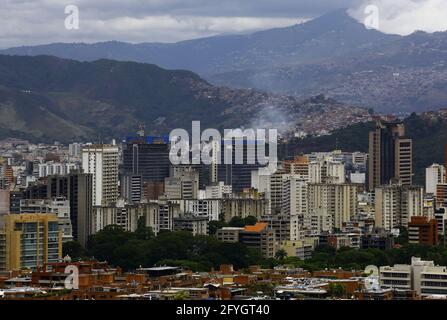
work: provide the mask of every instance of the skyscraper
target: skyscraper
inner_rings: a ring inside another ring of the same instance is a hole
[[[111,203],[116,202],[118,195],[118,147],[114,145],[88,145],[82,149],[82,166],[83,172],[92,174],[92,193],[93,205],[105,205]]]
[[[376,122],[376,129],[369,134],[369,155],[368,184],[369,190],[374,190],[376,187],[389,184],[392,179],[400,179],[403,186],[410,186],[412,183],[413,168],[412,161],[412,140],[405,137],[405,129],[403,123],[398,121],[388,122],[380,120]]]
[[[169,177],[170,162],[169,155],[169,141],[168,137],[148,137],[140,136],[127,138],[126,142],[123,145],[123,168],[124,174],[128,175],[133,174],[133,175],[138,174],[142,176],[144,182],[148,182],[152,183],[157,182],[164,182],[165,178]]]
[[[73,239],[79,242],[82,246],[86,246],[88,238],[91,234],[91,227],[89,223],[92,212],[92,205],[93,187],[92,174],[81,173],[77,172],[73,172],[65,176],[51,176],[47,178],[47,194],[46,198],[51,198],[63,196],[69,200],[70,210],[70,217],[72,228]]]

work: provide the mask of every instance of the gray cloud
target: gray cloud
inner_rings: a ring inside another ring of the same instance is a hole
[[[359,0],[65,0],[0,0],[0,20],[2,24],[0,31],[0,47],[39,44],[53,42],[91,42],[113,40],[133,42],[171,42],[219,34],[249,32],[262,29],[292,25],[339,8],[351,8],[351,14],[362,22],[362,6],[359,6]],[[431,31],[442,29],[445,24],[439,15],[444,12],[446,0],[368,0],[361,5],[375,3],[382,8],[381,25],[385,32],[404,33],[416,29]],[[65,6],[71,4],[78,6],[80,11],[80,30],[66,30],[64,26],[65,14]],[[435,24],[429,16],[433,13],[438,17]]]

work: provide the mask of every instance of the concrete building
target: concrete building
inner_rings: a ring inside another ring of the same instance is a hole
[[[392,267],[388,266],[380,267],[380,284],[382,288],[400,289],[407,290],[414,290],[419,296],[426,297],[437,295],[447,295],[447,267],[443,266],[435,266],[433,261],[424,261],[414,256],[411,261],[411,265],[396,265]]]
[[[429,194],[436,194],[438,184],[444,184],[446,181],[446,173],[444,165],[434,164],[427,168],[426,169],[426,192]]]
[[[206,186],[205,193],[205,198],[208,199],[217,199],[230,198],[232,195],[232,186],[230,185],[225,185],[223,182],[219,182],[214,185],[208,186]],[[258,171],[253,171],[256,172]]]
[[[420,187],[412,187],[404,186],[400,183],[377,187],[375,193],[375,213],[376,227],[382,228],[388,231],[399,226],[407,227],[410,221],[413,216],[423,216],[423,202],[424,190]]]
[[[357,196],[360,186],[353,184],[308,184],[308,209],[309,215],[313,215],[319,210],[323,210],[333,218],[333,226],[338,229],[342,228],[343,223],[349,221],[357,212]]]
[[[405,139],[405,128],[403,123],[398,121],[386,122],[381,120],[376,122],[376,129],[369,134],[369,159],[368,188],[371,191],[380,186],[389,184],[391,180],[395,179],[400,180],[404,186],[412,186],[413,167],[412,160],[412,139]]]
[[[107,226],[112,225],[117,225],[130,232],[136,232],[140,219],[143,219],[145,226],[151,228],[154,234],[158,234],[160,229],[160,206],[156,203],[149,203],[129,204],[120,199],[117,203],[104,206],[97,206],[93,207],[93,214],[90,222],[92,234],[99,232]]]
[[[123,175],[121,179],[121,197],[125,199],[128,203],[139,203],[144,199],[143,190],[143,179],[142,175],[136,174],[131,174],[127,175]]]
[[[17,270],[28,268],[35,269],[42,266],[46,263],[58,262],[62,255],[62,233],[59,229],[57,216],[53,214],[15,214],[4,216],[4,223],[0,230],[0,261],[0,267],[2,271]]]
[[[176,231],[186,231],[191,232],[194,236],[201,235],[208,235],[208,225],[209,221],[207,217],[199,217],[192,214],[185,214],[175,218],[173,220],[174,225],[173,230]]]
[[[290,215],[294,216],[299,215],[306,215],[308,212],[307,196],[308,192],[308,188],[306,180],[302,178],[298,175],[283,175],[283,179],[282,202],[281,200],[282,206],[281,214],[286,215]]]
[[[259,219],[265,214],[268,201],[261,197],[257,199],[247,198],[239,198],[225,199],[221,200],[222,208],[222,216],[224,220],[228,222],[234,217],[238,217],[245,218],[249,216],[253,216]]]
[[[259,250],[265,258],[274,258],[275,254],[275,238],[274,231],[269,228],[267,223],[258,223],[253,226],[246,226],[243,230],[239,232],[239,242],[247,246],[247,247]]]
[[[304,239],[304,234],[300,217],[296,215],[268,215],[264,216],[260,219],[261,222],[268,223],[268,227],[274,231],[275,235],[275,241],[280,242],[290,240],[295,241]]]
[[[118,198],[118,147],[113,145],[87,145],[82,150],[82,168],[84,173],[92,174],[92,197],[93,205],[98,206],[105,205],[116,202]]]
[[[30,214],[37,213],[35,214],[42,213],[54,214],[57,216],[58,220],[59,229],[62,233],[62,241],[64,242],[73,241],[73,236],[70,213],[70,208],[69,201],[64,197],[58,197],[50,199],[24,199],[20,201],[20,215],[25,213]]]
[[[239,242],[239,233],[244,230],[244,228],[232,227],[226,227],[219,229],[216,233],[216,237],[219,241],[231,243],[235,243]]]
[[[436,219],[430,219],[424,216],[420,216],[416,217],[412,217],[410,222],[408,225],[408,238],[410,244],[418,244],[429,245],[433,246],[438,244],[438,228]]]

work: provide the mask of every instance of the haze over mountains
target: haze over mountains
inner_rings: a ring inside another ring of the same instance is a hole
[[[174,128],[190,129],[192,120],[201,120],[204,129],[211,127],[221,130],[234,128],[273,127],[285,133],[303,130],[310,133],[325,129],[331,130],[369,119],[369,114],[366,109],[349,106],[321,97],[300,101],[292,97],[273,95],[254,90],[235,90],[211,85],[190,71],[169,71],[153,65],[130,62],[121,62],[103,59],[93,62],[81,62],[48,56],[29,57],[0,55],[0,138],[11,137],[20,137],[38,141],[59,141],[63,142],[123,138],[137,129],[140,122],[146,126],[148,133],[157,134],[167,134]],[[336,115],[328,118],[328,114]]]
[[[263,31],[248,35],[219,36],[170,44],[152,43],[132,44],[120,42],[109,42],[90,44],[66,44],[62,43],[28,47],[20,47],[3,50],[1,54],[28,55],[34,56],[43,54],[84,61],[93,61],[101,58],[150,63],[169,69],[182,69],[194,71],[213,84],[242,88],[254,88],[277,93],[292,95],[302,98],[323,94],[346,103],[364,106],[382,112],[407,112],[443,109],[447,95],[447,33],[431,34],[420,32],[404,37],[366,29],[364,25],[349,16],[345,10],[339,10],[299,25]]]

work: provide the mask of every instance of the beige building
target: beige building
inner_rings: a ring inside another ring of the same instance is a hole
[[[16,214],[12,215],[5,215],[3,218],[3,224],[0,229],[0,271],[17,270],[29,268],[34,269],[47,263],[58,262],[62,256],[62,231],[59,231],[58,220],[56,214]]]
[[[309,215],[315,214],[319,211],[319,215],[322,215],[321,210],[332,216],[332,222],[334,227],[338,229],[342,228],[344,222],[348,222],[357,212],[357,196],[361,186],[354,184],[308,184],[308,209]]]
[[[404,186],[400,183],[378,187],[375,190],[375,215],[376,227],[379,227],[389,231],[394,228],[402,226],[407,227],[413,216],[423,216],[423,208],[424,190],[420,187],[412,187]]]

